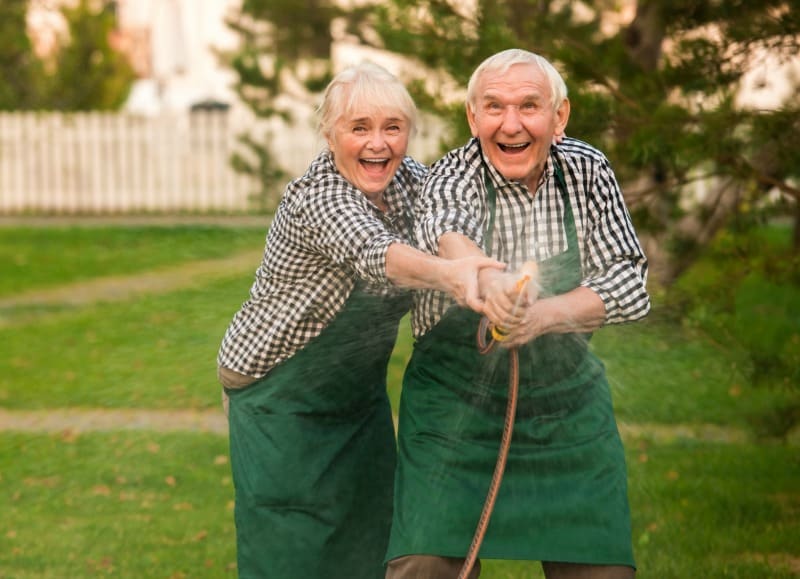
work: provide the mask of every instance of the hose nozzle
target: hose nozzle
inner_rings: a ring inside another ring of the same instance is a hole
[[[512,317],[516,315],[522,300],[526,286],[533,278],[536,270],[538,269],[535,262],[528,262],[523,265],[522,271],[526,272],[517,282],[514,289],[517,293],[517,297],[512,310]],[[498,342],[503,342],[508,338],[509,329],[499,326],[492,326],[491,333],[493,339]],[[532,271],[530,263],[534,269]]]

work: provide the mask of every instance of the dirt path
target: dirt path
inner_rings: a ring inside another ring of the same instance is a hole
[[[102,409],[54,409],[23,411],[0,409],[0,431],[51,433],[62,433],[66,431],[75,433],[138,430],[147,430],[164,433],[186,431],[228,435],[228,420],[220,408],[211,410]],[[751,439],[745,431],[713,425],[688,425],[634,424],[620,423],[619,427],[621,435],[628,441],[647,438],[656,442],[667,443],[682,439],[689,439],[723,443],[744,443]]]
[[[263,248],[258,248],[223,258],[210,260],[194,261],[170,268],[124,276],[102,277],[83,282],[77,282],[53,288],[31,291],[0,298],[0,309],[10,309],[16,306],[38,306],[55,305],[78,306],[102,302],[124,301],[139,295],[165,293],[194,286],[199,280],[207,281],[211,278],[225,277],[241,272],[251,276],[259,263],[263,254]]]
[[[190,431],[226,434],[228,426],[226,418],[221,408],[214,410],[165,410],[143,409],[53,409],[27,411],[16,411],[0,409],[0,431],[58,433],[66,431],[84,432],[131,430],[148,430],[162,432]]]

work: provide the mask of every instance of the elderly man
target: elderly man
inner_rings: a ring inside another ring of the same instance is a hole
[[[467,116],[474,138],[436,163],[431,169],[416,208],[418,243],[423,250],[448,258],[486,254],[510,265],[508,272],[485,270],[480,274],[487,318],[505,330],[502,346],[483,356],[475,346],[480,315],[458,306],[442,292],[422,291],[415,299],[413,322],[416,344],[404,378],[399,427],[399,458],[387,576],[392,579],[454,578],[471,565],[463,565],[489,488],[503,430],[509,380],[518,380],[519,390],[515,425],[505,473],[480,553],[483,558],[540,560],[548,579],[584,578],[629,579],[635,575],[624,455],[603,365],[588,349],[589,333],[606,324],[634,321],[647,315],[650,305],[646,287],[647,263],[613,172],[605,156],[589,144],[563,136],[571,110],[563,79],[545,58],[515,48],[493,55],[477,68],[468,84]],[[525,286],[518,285],[523,265],[533,263],[526,271],[537,278]],[[507,363],[513,349],[520,363],[517,373]],[[481,568],[478,560],[469,577],[477,577]]]

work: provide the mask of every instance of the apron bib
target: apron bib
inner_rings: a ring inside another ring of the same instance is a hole
[[[357,287],[333,322],[308,345],[257,382],[242,390],[230,390],[230,450],[236,497],[237,554],[240,578],[277,579],[381,579],[384,575],[383,561],[392,517],[392,493],[396,448],[391,410],[386,391],[386,369],[396,338],[399,319],[408,311],[410,303],[408,296],[388,298],[365,294]]]
[[[624,452],[618,432],[603,364],[588,349],[589,334],[549,334],[518,348],[520,367],[518,409],[506,469],[479,556],[485,558],[633,565]],[[490,484],[502,434],[508,388],[508,351],[499,347],[486,355],[478,354],[475,335],[481,316],[469,310],[453,306],[440,322],[417,342],[404,378],[399,417],[399,460],[396,484],[395,512],[387,560],[412,553],[459,557],[466,556]],[[543,296],[562,294],[578,286],[581,279],[580,256],[574,219],[560,168],[556,169],[564,205],[568,251],[539,263]],[[487,179],[492,225],[494,191]]]

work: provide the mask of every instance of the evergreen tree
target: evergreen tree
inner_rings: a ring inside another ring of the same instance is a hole
[[[237,33],[240,39],[240,47],[234,54],[226,55],[227,61],[240,78],[236,88],[239,97],[259,119],[281,119],[292,122],[292,108],[300,105],[313,108],[316,104],[318,93],[332,77],[330,57],[333,21],[338,19],[350,29],[355,29],[371,10],[367,7],[344,10],[334,0],[243,0],[240,12],[228,20],[228,26]],[[255,134],[249,133],[241,136],[242,152],[234,157],[233,162],[237,170],[257,177],[262,187],[255,195],[263,209],[270,210],[275,207],[286,176],[278,165],[268,144],[270,137],[269,133]]]
[[[793,211],[800,203],[800,150],[795,143],[800,130],[800,101],[796,85],[786,101],[773,110],[757,110],[736,105],[743,75],[756,68],[767,53],[782,61],[797,56],[800,42],[800,25],[798,0],[766,0],[756,3],[739,0],[638,0],[633,21],[619,28],[609,27],[603,14],[619,10],[618,3],[606,0],[578,3],[543,0],[477,0],[474,11],[453,0],[393,0],[377,8],[373,22],[382,47],[423,62],[430,76],[450,78],[463,87],[474,68],[486,57],[504,48],[519,47],[544,55],[559,67],[567,82],[573,107],[567,134],[588,141],[607,153],[621,180],[639,229],[645,234],[654,279],[668,284],[693,262],[715,233],[734,216],[757,206],[771,190],[782,194],[782,211]],[[421,81],[415,88],[417,103],[447,115],[455,131],[445,146],[459,145],[469,136],[461,101],[454,104],[446,93],[430,94]],[[695,199],[689,195],[692,184],[702,180],[710,185],[704,197]]]
[[[60,39],[56,51],[43,62],[34,52],[26,26],[26,17],[30,4],[29,0],[3,0],[0,4],[0,110],[55,110],[68,111],[113,110],[119,108],[126,98],[134,79],[134,73],[126,58],[111,46],[109,39],[115,23],[115,17],[107,8],[93,9],[94,3],[84,0],[74,7],[66,5],[61,9],[69,31]]]

